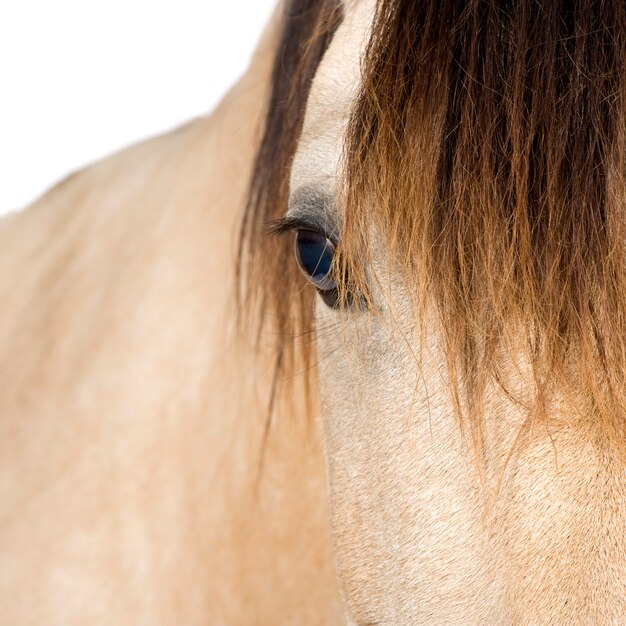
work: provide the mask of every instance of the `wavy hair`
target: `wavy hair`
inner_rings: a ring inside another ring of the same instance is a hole
[[[354,104],[345,150],[344,213],[340,249],[344,272],[351,277],[349,288],[368,293],[367,263],[375,230],[414,293],[417,316],[422,318],[427,303],[436,306],[441,322],[454,403],[462,423],[468,417],[479,440],[485,392],[492,382],[505,386],[504,368],[521,360],[531,373],[532,400],[524,399],[530,418],[550,417],[557,396],[570,398],[569,406],[623,450],[626,425],[625,135],[626,37],[626,4],[620,0],[379,0],[364,63],[361,92]],[[271,106],[253,180],[242,242],[250,261],[247,281],[258,288],[263,309],[273,314],[280,339],[279,367],[289,367],[284,358],[294,345],[293,334],[307,332],[311,324],[310,302],[284,273],[289,266],[277,240],[261,244],[262,224],[285,209],[289,163],[295,146],[310,77],[335,23],[336,2],[307,2],[312,15],[299,44],[316,50],[295,74],[301,82],[275,80],[272,101],[283,98],[286,88],[299,90],[297,106],[280,111],[283,121],[277,122]],[[271,285],[259,279],[258,266],[280,258],[268,274]]]

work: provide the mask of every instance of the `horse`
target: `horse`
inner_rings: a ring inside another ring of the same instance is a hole
[[[1,611],[8,623],[619,624],[626,616],[626,521],[624,228],[626,9],[620,2],[449,0],[284,0],[260,44],[249,71],[212,116],[127,151],[70,178],[29,209],[2,223],[2,381]]]

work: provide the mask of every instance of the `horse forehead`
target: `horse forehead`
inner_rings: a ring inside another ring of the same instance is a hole
[[[292,170],[291,187],[293,191],[303,186],[319,186],[327,189],[332,186],[336,177],[342,150],[344,137],[352,106],[357,96],[361,77],[361,58],[369,37],[375,9],[375,0],[347,0],[343,5],[344,18],[322,60],[314,78],[307,104],[302,130]]]

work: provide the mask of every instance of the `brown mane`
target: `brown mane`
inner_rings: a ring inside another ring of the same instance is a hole
[[[285,0],[282,31],[273,67],[268,108],[261,141],[255,159],[246,209],[241,227],[238,266],[240,308],[245,314],[245,320],[253,320],[258,324],[256,331],[261,340],[269,332],[270,342],[276,344],[275,382],[295,368],[311,370],[312,357],[310,334],[313,290],[304,288],[306,283],[294,263],[292,242],[288,238],[268,237],[269,225],[286,213],[289,193],[289,174],[302,126],[306,104],[312,80],[323,55],[342,17],[340,0]],[[297,337],[308,337],[298,345],[293,340]]]
[[[522,359],[532,373],[533,401],[528,405],[529,417],[546,417],[557,388],[573,399],[577,410],[623,449],[626,405],[626,310],[624,188],[624,95],[626,64],[626,7],[621,0],[593,1],[380,0],[365,60],[362,92],[355,106],[346,145],[345,221],[341,238],[342,257],[351,278],[349,287],[368,292],[363,252],[370,250],[371,232],[376,229],[413,288],[419,314],[427,302],[434,302],[442,321],[455,402],[459,415],[467,409],[479,434],[484,391],[491,380],[502,381],[502,362]],[[302,297],[288,242],[262,239],[264,223],[285,211],[289,164],[293,156],[310,81],[337,18],[336,2],[291,2],[298,26],[287,28],[276,64],[270,110],[252,184],[241,247],[251,270],[245,277],[263,311],[273,317],[281,340],[278,361],[284,368],[294,334],[308,331],[311,323],[309,295]],[[285,51],[303,46],[313,52],[294,67],[285,60]]]

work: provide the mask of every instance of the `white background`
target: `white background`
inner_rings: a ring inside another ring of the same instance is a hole
[[[66,174],[125,146],[178,125],[192,117],[208,113],[244,69],[277,0],[0,0],[0,215],[26,205]]]

